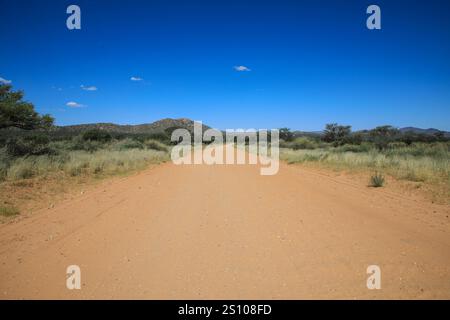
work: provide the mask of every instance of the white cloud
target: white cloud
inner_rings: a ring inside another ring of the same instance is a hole
[[[143,81],[144,79],[140,77],[137,77],[133,76],[129,79],[132,81]]]
[[[97,91],[98,89],[97,87],[93,86],[86,86],[82,85],[80,86],[82,90],[89,91]]]
[[[11,80],[7,80],[1,77],[0,78],[0,83],[3,84],[8,85],[6,84],[11,84],[12,82]]]
[[[84,107],[84,105],[71,101],[65,104],[67,105],[67,106],[71,108],[79,108]]]
[[[252,70],[245,66],[234,66],[234,69],[239,72],[247,71],[251,71]]]

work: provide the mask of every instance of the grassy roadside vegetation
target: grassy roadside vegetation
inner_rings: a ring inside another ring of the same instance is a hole
[[[93,179],[100,179],[119,174],[125,174],[146,168],[149,164],[158,164],[169,159],[170,146],[163,142],[144,135],[123,137],[113,137],[109,133],[98,130],[91,130],[63,140],[55,140],[48,133],[38,132],[30,132],[26,135],[21,137],[1,136],[0,141],[0,221],[18,215],[22,206],[33,199],[39,201],[42,192],[55,194],[78,181],[84,184]],[[39,190],[44,184],[46,191]]]
[[[20,214],[20,208],[31,201],[42,202],[44,197],[53,202],[53,197],[65,190],[73,186],[75,181],[85,183],[91,179],[132,172],[144,168],[150,164],[155,164],[163,162],[169,159],[170,146],[170,131],[147,133],[124,133],[105,129],[96,126],[87,128],[80,131],[62,130],[54,125],[54,118],[48,114],[41,115],[35,111],[33,104],[24,100],[24,91],[13,91],[11,84],[0,84],[0,220]]]
[[[168,146],[157,140],[147,139],[142,141],[130,138],[120,139],[105,138],[106,132],[95,132],[91,130],[80,136],[64,141],[51,141],[45,136],[14,139],[8,139],[0,150],[0,181],[11,181],[30,178],[38,176],[45,176],[60,171],[70,176],[76,176],[84,174],[110,174],[118,172],[125,172],[141,168],[150,163],[159,163],[168,159]]]
[[[0,220],[20,214],[20,208],[25,203],[34,200],[38,201],[47,195],[54,196],[61,190],[66,188],[75,180],[86,182],[91,178],[99,178],[117,174],[121,174],[145,168],[149,164],[160,163],[169,159],[169,142],[170,135],[166,132],[149,134],[135,133],[125,134],[103,130],[99,128],[87,129],[80,132],[63,132],[53,125],[54,120],[49,114],[41,115],[36,112],[33,104],[23,100],[24,93],[20,91],[13,91],[11,85],[0,84]]]
[[[287,131],[283,135],[280,145],[280,158],[292,164],[299,163],[324,166],[333,169],[351,171],[357,170],[367,172],[369,185],[379,187],[384,185],[384,174],[389,175],[397,179],[422,183],[434,186],[445,199],[440,199],[447,203],[450,198],[450,143],[449,139],[439,134],[435,135],[430,135],[403,133],[389,126],[379,127],[369,131],[355,133],[351,133],[348,126],[340,126],[334,124],[328,125],[322,136],[305,136],[295,137]],[[340,128],[346,128],[344,133],[339,133]]]
[[[122,174],[145,168],[147,165],[160,163],[170,158],[171,133],[176,127],[167,127],[160,132],[146,133],[141,132],[125,133],[95,127],[78,131],[58,130],[53,124],[54,119],[49,115],[39,115],[32,104],[22,100],[23,92],[19,91],[13,92],[10,85],[0,85],[0,218],[18,215],[22,200],[26,202],[30,198],[39,198],[38,189],[49,187],[51,195],[71,181],[81,178],[100,178],[117,174]],[[440,131],[430,134],[406,133],[389,126],[382,126],[371,130],[351,132],[351,127],[334,124],[328,124],[322,134],[309,134],[293,132],[286,128],[280,129],[280,158],[290,163],[306,163],[323,165],[341,170],[361,170],[369,171],[368,183],[375,187],[381,187],[385,184],[384,173],[399,179],[437,185],[443,190],[447,203],[450,198],[450,138]]]

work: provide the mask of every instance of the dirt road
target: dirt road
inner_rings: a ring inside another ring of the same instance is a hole
[[[243,165],[217,166],[177,166],[167,163],[125,178],[116,178],[25,219],[0,226],[0,297],[4,299],[19,298],[70,298],[219,299],[392,298],[450,298],[450,223],[448,207],[408,198],[385,189],[375,189],[297,166],[282,165],[276,176],[260,176],[258,166]],[[82,290],[66,289],[66,267],[77,264],[81,268]],[[366,269],[369,265],[378,265],[381,269],[381,290],[368,290]]]

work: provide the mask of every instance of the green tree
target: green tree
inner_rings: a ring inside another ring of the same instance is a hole
[[[332,123],[330,124],[326,124],[326,126],[324,132],[323,140],[326,142],[331,142],[335,146],[341,145],[345,143],[348,139],[351,133],[351,126],[347,126],[339,125],[336,123]]]
[[[292,141],[294,138],[294,134],[291,132],[289,128],[280,128],[279,131],[279,138],[285,141]]]
[[[399,130],[389,125],[385,125],[383,126],[379,126],[371,130],[370,131],[370,135],[374,137],[392,138],[399,134]]]
[[[34,105],[28,102],[22,100],[24,95],[22,91],[11,91],[12,85],[0,85],[0,129],[14,127],[27,130],[38,129],[49,129],[53,124],[54,120],[49,114],[39,115],[34,109]]]
[[[383,150],[387,148],[390,142],[394,141],[395,137],[399,135],[399,130],[389,125],[382,125],[384,126],[379,126],[371,130],[370,130],[369,134],[371,138],[372,141],[379,150]]]
[[[112,138],[112,137],[110,133],[104,130],[96,128],[85,131],[82,135],[82,139],[85,141],[90,141],[109,142]]]

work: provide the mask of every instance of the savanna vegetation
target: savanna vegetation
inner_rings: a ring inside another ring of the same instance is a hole
[[[171,132],[177,128],[171,119],[165,128],[159,123],[157,133],[146,130],[120,132],[113,129],[115,125],[109,124],[102,126],[80,126],[76,129],[65,127],[56,127],[52,116],[38,114],[31,103],[24,101],[24,94],[20,91],[13,91],[11,85],[0,85],[0,184],[16,183],[25,179],[45,179],[55,176],[68,178],[83,177],[98,177],[140,169],[152,163],[159,163],[169,159]],[[450,187],[450,140],[448,134],[438,131],[426,134],[412,131],[402,131],[390,126],[382,126],[369,130],[352,132],[350,125],[327,124],[323,132],[315,133],[294,132],[287,128],[279,129],[281,153],[280,158],[290,163],[303,163],[318,164],[344,170],[357,169],[369,171],[368,186],[381,187],[385,185],[385,175],[416,182],[423,182],[442,186],[448,199]],[[0,216],[14,216],[19,212],[13,205],[0,203]],[[187,119],[182,119],[183,123],[187,125]],[[8,197],[4,193],[2,198]]]
[[[49,115],[39,115],[32,104],[23,100],[23,92],[13,91],[10,85],[0,85],[0,184],[16,183],[24,179],[47,179],[54,177],[60,179],[83,176],[98,177],[120,173],[124,173],[143,168],[149,164],[163,162],[169,158],[170,138],[169,132],[163,132],[151,134],[127,134],[110,132],[97,128],[93,128],[78,132],[67,132],[59,130],[53,125],[54,119]],[[0,216],[13,216],[18,214],[18,209],[4,202],[0,207]],[[4,193],[1,198],[9,198]]]
[[[142,167],[149,163],[158,163],[167,159],[169,135],[164,133],[151,135],[139,134],[118,134],[95,128],[78,133],[61,134],[60,130],[55,130],[53,126],[53,118],[48,115],[38,115],[31,103],[23,101],[23,92],[13,92],[10,85],[1,85],[0,93],[0,180],[15,180],[47,175],[58,171],[63,172],[70,176],[85,174],[98,174],[120,172],[124,172]]]
[[[352,132],[350,126],[344,126],[336,124],[327,124],[322,135],[296,135],[292,133],[289,139],[283,139],[280,143],[281,148],[280,157],[290,163],[303,163],[318,164],[336,169],[349,170],[357,169],[370,172],[368,185],[381,188],[385,183],[385,174],[401,179],[417,182],[422,182],[441,186],[448,200],[450,185],[450,139],[442,132],[436,132],[432,134],[426,134],[408,131],[404,132],[390,126],[381,126],[367,131]]]

